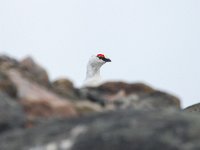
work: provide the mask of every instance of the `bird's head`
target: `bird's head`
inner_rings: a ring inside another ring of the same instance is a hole
[[[105,64],[106,62],[110,62],[112,61],[108,58],[104,56],[106,55],[102,54],[96,54],[98,55],[93,55],[89,60],[87,67],[87,71],[86,76],[85,85],[90,86],[99,85],[100,82],[99,82],[101,78],[100,75],[100,70],[101,66]]]
[[[103,54],[96,54],[98,55],[93,55],[90,59],[90,64],[93,65],[102,65],[106,63],[106,62],[110,62],[112,61]]]
[[[97,54],[97,56],[96,56],[99,60],[105,62],[103,63],[110,62],[112,61],[108,58],[106,58],[104,54]]]

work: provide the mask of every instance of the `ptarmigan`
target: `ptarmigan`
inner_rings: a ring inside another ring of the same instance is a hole
[[[86,78],[84,84],[84,86],[89,87],[87,86],[92,87],[97,86],[101,84],[100,68],[107,62],[111,62],[112,61],[108,58],[106,58],[104,54],[97,54],[96,56],[94,55],[90,58],[87,66]]]

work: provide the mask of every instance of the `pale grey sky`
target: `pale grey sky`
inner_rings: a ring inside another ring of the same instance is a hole
[[[196,103],[200,101],[200,71],[199,67],[200,61],[200,0],[167,0],[163,1],[159,0],[65,0],[0,0],[0,51],[8,54],[17,58],[23,58],[24,56],[31,55],[42,65],[47,69],[52,79],[62,76],[68,77],[78,86],[81,84],[85,77],[86,66],[88,59],[91,55],[99,52],[104,53],[111,58],[113,62],[105,65],[102,69],[102,76],[107,80],[122,80],[130,82],[144,82],[162,90],[173,93],[182,99],[183,107]]]

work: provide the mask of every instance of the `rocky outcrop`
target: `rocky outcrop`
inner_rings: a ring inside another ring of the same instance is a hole
[[[17,99],[17,101],[24,109],[29,123],[34,122],[42,118],[69,117],[73,117],[77,116],[77,112],[74,105],[68,98],[63,98],[51,90],[51,86],[49,81],[48,76],[45,70],[34,62],[31,58],[27,58],[20,62],[6,56],[0,56],[0,90],[4,92]]]
[[[1,55],[0,58],[0,67],[1,71],[5,71],[12,68],[18,68],[19,66],[19,62],[16,60],[12,58],[5,55]]]
[[[24,76],[26,76],[26,77],[43,85],[49,86],[50,83],[48,75],[46,70],[42,67],[36,63],[35,62],[31,57],[28,57],[26,58],[21,61],[20,60],[19,67]]]
[[[52,90],[56,92],[58,94],[64,97],[70,98],[73,99],[73,100],[78,98],[76,94],[77,94],[76,91],[76,90],[73,84],[70,80],[63,78],[59,78],[61,79],[58,79],[52,82],[51,87],[52,85]]]
[[[199,141],[200,135],[197,133],[200,128],[200,120],[199,116],[193,116],[186,114],[174,111],[169,109],[165,111],[161,110],[160,112],[156,111],[128,111],[116,112],[102,115],[97,119],[89,125],[84,126],[84,125],[78,127],[82,127],[82,132],[80,132],[73,142],[74,142],[71,147],[72,150],[85,150],[89,149],[102,150],[108,150],[112,149],[119,150],[124,150],[122,149],[131,150],[135,149],[142,150],[155,150],[159,149],[166,150],[192,150],[199,149],[200,147]]]
[[[108,82],[98,87],[86,88],[80,89],[79,92],[80,97],[85,98],[97,103],[101,104],[101,105],[106,107],[107,106],[111,107],[114,109],[118,108],[122,108],[126,109],[131,107],[135,109],[157,109],[169,107],[174,107],[180,109],[180,100],[176,97],[170,94],[156,90],[147,85],[140,83],[130,84],[123,82]]]
[[[20,73],[15,70],[9,70],[8,75],[9,77],[16,86],[18,90],[18,96],[22,105],[23,105],[29,117],[29,118],[42,117],[50,117],[48,116],[55,117],[74,116],[76,115],[76,111],[74,108],[73,104],[69,101],[65,99],[61,98],[55,94],[40,86],[36,83],[29,81],[21,76]]]
[[[103,84],[98,87],[88,87],[81,89],[80,89],[79,93],[82,98],[87,98],[95,102],[99,102],[100,104],[105,105],[105,103],[111,102],[116,100],[121,99],[128,96],[132,94],[133,96],[134,94],[138,97],[144,94],[149,93],[155,91],[154,89],[144,84],[140,83],[129,84],[124,82],[110,82]]]
[[[172,109],[156,111],[146,111],[140,110],[136,111],[132,110],[114,111],[72,120],[60,120],[49,123],[23,132],[17,131],[13,133],[8,133],[1,138],[0,143],[0,147],[5,150],[9,150],[13,149],[18,150],[39,150],[37,149],[44,150],[50,149],[59,150],[112,150],[110,149],[119,150],[134,150],[132,149],[141,150],[155,150],[159,149],[166,150],[196,150],[200,149],[200,135],[198,131],[200,130],[200,118],[199,116],[176,111]]]
[[[198,104],[195,104],[191,106],[186,107],[184,110],[185,111],[190,112],[194,112],[199,113],[200,111],[200,103],[196,103]]]
[[[180,103],[179,99],[172,95],[168,94],[164,92],[156,91],[154,91],[149,93],[143,94],[139,96],[135,94],[130,95],[130,96],[119,99],[114,101],[114,105],[118,108],[130,108],[146,110],[153,110],[158,109],[156,110],[162,109],[173,108],[180,109]]]
[[[0,58],[0,70],[6,72],[11,69],[15,69],[22,74],[22,75],[30,80],[34,81],[40,84],[41,85],[45,86],[49,86],[50,83],[47,72],[42,67],[35,63],[33,59],[29,57],[25,58],[21,61],[18,61],[10,57],[3,55],[1,55]]]
[[[142,83],[110,82],[105,83],[97,87],[88,87],[77,89],[70,80],[61,78],[54,81],[50,81],[46,70],[29,57],[21,61],[16,60],[7,56],[0,56],[0,149],[7,150],[86,150],[94,149],[95,150],[109,150],[113,149],[118,150],[130,150],[134,149],[145,150],[155,150],[159,149],[166,150],[196,150],[200,149],[200,135],[198,131],[200,130],[200,118],[197,113],[188,113],[194,111],[199,113],[199,104],[189,107],[182,111],[180,101],[176,96],[170,94],[156,89]]]
[[[114,94],[115,94],[121,91],[124,91],[125,94],[128,95],[136,93],[146,93],[153,92],[154,90],[154,89],[147,85],[140,83],[130,84],[123,82],[108,82],[103,84],[98,87],[97,86],[98,91],[105,93]]]
[[[9,78],[3,71],[0,71],[0,91],[3,93],[5,93],[14,98],[16,98],[17,94],[17,89],[16,87]]]
[[[21,128],[25,127],[26,123],[26,116],[24,111],[21,105],[18,103],[13,99],[6,94],[1,92],[0,93],[0,133],[1,135],[3,131],[4,132],[9,131],[9,130],[17,128]]]

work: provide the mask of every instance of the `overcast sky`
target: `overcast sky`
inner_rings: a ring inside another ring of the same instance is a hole
[[[0,0],[0,51],[20,59],[28,55],[32,56],[33,58],[47,69],[52,79],[62,76],[72,79],[76,86],[80,86],[85,78],[86,66],[89,57],[94,54],[99,53],[103,53],[110,57],[113,62],[102,67],[102,75],[105,80],[121,80],[129,82],[144,82],[154,87],[174,94],[181,98],[183,107],[200,102],[200,0],[167,0],[163,1],[159,0]]]

